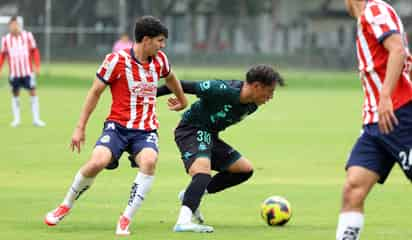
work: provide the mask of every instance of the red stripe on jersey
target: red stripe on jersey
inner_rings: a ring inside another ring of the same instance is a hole
[[[165,55],[162,51],[157,52],[159,53],[158,56],[160,56],[162,63],[162,71],[160,75],[162,77],[166,76],[170,71],[168,62]]]

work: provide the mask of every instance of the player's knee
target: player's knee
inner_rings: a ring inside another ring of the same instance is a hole
[[[155,157],[146,157],[148,158],[144,158],[140,159],[139,163],[138,163],[141,170],[146,169],[146,171],[153,172],[154,172],[156,166],[157,160],[157,158]]]
[[[107,164],[106,162],[102,161],[95,160],[91,160],[84,166],[82,171],[86,177],[95,177],[100,171],[104,169]]]
[[[368,191],[364,189],[360,183],[354,181],[348,180],[345,183],[343,190],[343,207],[346,208],[360,208],[363,204],[365,197],[367,193],[365,192]]]

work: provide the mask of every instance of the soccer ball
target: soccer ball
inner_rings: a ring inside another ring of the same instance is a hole
[[[286,198],[279,196],[271,196],[264,201],[261,206],[261,215],[264,221],[270,226],[281,226],[285,224],[290,220],[292,213],[290,204]]]

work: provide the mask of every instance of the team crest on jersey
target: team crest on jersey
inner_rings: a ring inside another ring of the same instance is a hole
[[[148,83],[136,82],[135,81],[134,86],[131,87],[131,92],[134,94],[136,94],[141,97],[154,97],[156,96],[157,86],[155,83]]]
[[[105,143],[111,142],[110,141],[110,136],[108,135],[104,135],[100,140],[100,142]]]

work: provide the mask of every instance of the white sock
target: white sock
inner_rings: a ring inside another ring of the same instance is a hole
[[[88,189],[91,185],[93,182],[95,178],[93,177],[86,177],[82,175],[79,171],[76,175],[73,182],[66,195],[62,203],[70,208],[72,208],[74,201],[78,199],[82,193]]]
[[[186,224],[191,223],[192,216],[193,214],[191,210],[188,206],[182,205],[177,222],[177,224]]]
[[[336,235],[336,240],[359,240],[360,238],[360,234],[364,224],[364,217],[363,213],[359,212],[344,212],[339,215],[339,220]]]
[[[154,176],[144,174],[144,173],[139,172],[136,177],[131,189],[128,205],[126,207],[123,213],[123,216],[127,217],[130,221],[141,206],[147,193],[150,191],[152,184],[154,180]]]
[[[14,97],[13,95],[12,100],[12,111],[14,119],[13,121],[20,122],[20,108],[19,97]]]
[[[31,99],[31,105],[32,109],[33,121],[36,122],[40,120],[39,105],[39,101],[38,96],[32,96]]]

